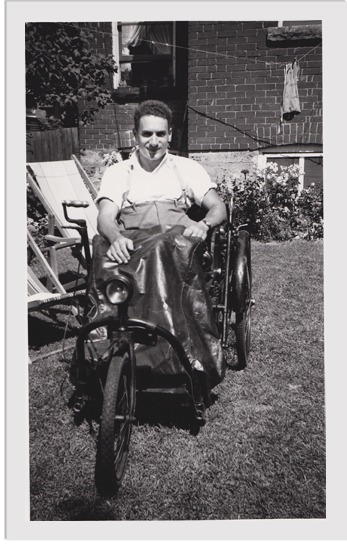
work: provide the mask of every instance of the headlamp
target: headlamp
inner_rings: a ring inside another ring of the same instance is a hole
[[[132,295],[132,285],[130,281],[127,277],[119,275],[108,282],[106,286],[105,291],[107,297],[111,304],[123,304],[128,301],[129,301]]]

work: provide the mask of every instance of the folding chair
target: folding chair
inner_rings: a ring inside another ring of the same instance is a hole
[[[49,264],[28,230],[27,235],[28,242],[40,264],[43,268],[45,273],[50,280],[55,292],[50,291],[47,287],[45,287],[37,277],[30,266],[27,266],[27,282],[28,312],[38,311],[49,308],[56,305],[65,304],[71,305],[72,314],[77,317],[79,314],[78,309],[71,304],[85,295],[85,290],[79,290],[72,293],[68,293],[60,282],[57,276]]]
[[[62,289],[62,292],[53,293],[48,291],[47,287],[44,286],[37,277],[30,266],[27,266],[27,295],[28,313],[46,310],[53,311],[52,308],[56,306],[66,305],[70,307],[71,314],[81,323],[81,318],[79,312],[79,308],[74,305],[76,301],[85,298],[85,291],[77,291],[74,293],[68,293],[64,292],[64,288],[60,285],[59,280],[55,279],[56,287]],[[67,347],[63,347],[45,354],[40,354],[39,357],[30,357],[28,354],[28,363],[31,364],[35,361],[74,347],[74,345]],[[54,280],[55,276],[53,271],[47,263],[46,266],[46,271]]]
[[[42,284],[29,265],[27,268],[27,290],[28,312],[40,311],[56,305],[71,305],[71,311],[74,316],[78,316],[78,311],[76,307],[71,304],[80,296],[85,296],[85,291],[78,291],[74,293],[61,292],[57,293],[52,293]]]
[[[51,244],[48,248],[50,255],[50,264],[53,270],[57,275],[57,259],[56,250],[68,247],[74,248],[74,254],[81,262],[85,266],[80,245],[81,240],[76,231],[67,226],[62,204],[63,201],[89,202],[89,208],[78,208],[78,218],[86,219],[88,233],[91,240],[97,232],[97,217],[98,211],[94,202],[97,192],[76,156],[72,156],[71,160],[62,161],[31,163],[27,163],[27,181],[47,212],[49,219],[49,229],[46,238]],[[60,231],[61,237],[54,235],[55,226]]]

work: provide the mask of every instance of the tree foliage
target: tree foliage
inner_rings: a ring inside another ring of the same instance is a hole
[[[117,69],[113,56],[100,54],[91,49],[93,35],[85,22],[82,29],[78,23],[26,23],[26,94],[32,96],[38,104],[49,106],[59,106],[63,119],[70,110],[77,110],[78,99],[84,99],[91,104],[80,114],[80,120],[84,123],[88,123],[99,108],[103,108],[107,103],[111,102],[110,77]]]

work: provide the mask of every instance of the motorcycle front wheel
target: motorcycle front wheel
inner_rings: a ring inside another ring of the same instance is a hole
[[[96,487],[99,495],[110,497],[116,494],[121,484],[126,468],[132,424],[135,410],[135,378],[128,353],[122,355],[116,354],[111,357],[103,395],[103,402],[96,460],[95,477]]]

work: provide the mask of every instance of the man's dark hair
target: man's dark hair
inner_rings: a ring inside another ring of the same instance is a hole
[[[163,118],[167,120],[169,129],[171,128],[172,116],[172,112],[170,108],[164,103],[160,101],[156,100],[147,100],[138,105],[135,110],[134,117],[134,126],[136,131],[138,131],[139,124],[140,118],[147,115],[151,115]]]

